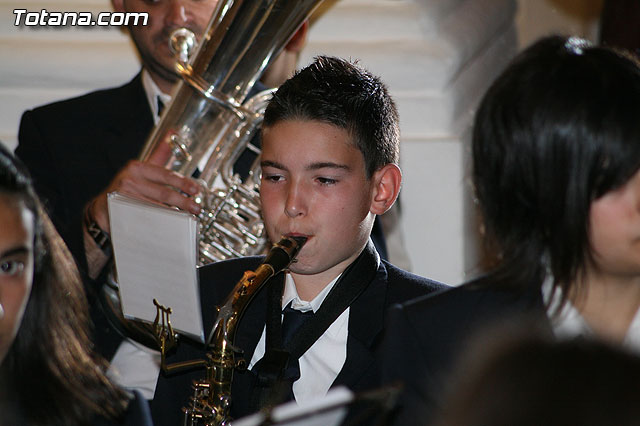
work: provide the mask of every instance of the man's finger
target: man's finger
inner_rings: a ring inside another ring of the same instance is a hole
[[[169,144],[164,142],[160,142],[156,147],[149,157],[147,161],[150,165],[151,164],[158,166],[165,166],[171,156],[172,152],[171,148]]]
[[[129,178],[136,182],[142,179],[156,183],[170,186],[191,196],[195,195],[202,191],[201,186],[194,179],[182,176],[175,172],[168,170],[161,166],[136,161],[131,163],[128,167],[130,167],[130,171]],[[128,178],[123,176],[124,180]]]
[[[190,197],[179,192],[169,186],[149,181],[143,182],[145,183],[139,182],[134,186],[124,188],[124,192],[130,193],[132,195],[152,201],[161,203],[178,208],[182,210],[188,211],[194,214],[199,214],[201,210],[201,206]]]

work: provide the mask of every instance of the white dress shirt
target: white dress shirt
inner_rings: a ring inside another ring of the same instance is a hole
[[[299,359],[300,371],[300,379],[293,383],[293,393],[298,403],[303,403],[319,397],[325,396],[346,361],[349,312],[351,308],[347,308],[329,327],[320,337]],[[308,302],[300,299],[297,292],[294,281],[291,275],[287,273],[285,283],[282,304],[283,310],[291,301],[293,309],[305,312],[311,310],[315,313],[320,307],[328,294],[339,278],[335,279],[320,292],[313,300]],[[249,367],[250,369],[265,355],[266,325],[250,362]]]
[[[552,287],[553,278],[548,276],[542,286],[543,299],[547,307],[547,315],[550,320],[555,336],[559,339],[569,339],[580,336],[589,337],[594,337],[594,332],[581,314],[571,302],[567,301],[560,312],[554,315],[560,303],[562,296],[562,291],[558,287],[554,293]],[[640,308],[632,320],[622,344],[623,347],[637,354],[640,354]]]
[[[171,96],[162,92],[157,85],[153,80],[148,72],[143,68],[142,75],[142,82],[152,114],[154,124],[158,124],[160,117],[158,106],[158,98],[166,107],[171,100]]]

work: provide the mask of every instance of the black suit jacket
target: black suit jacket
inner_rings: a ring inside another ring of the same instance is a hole
[[[106,188],[113,177],[129,160],[137,157],[153,125],[153,120],[142,84],[141,73],[131,81],[121,87],[93,92],[79,97],[50,104],[25,112],[21,118],[16,154],[25,164],[32,175],[36,190],[43,201],[57,229],[73,253],[81,268],[86,266],[81,225],[83,210],[86,203]]]
[[[537,288],[521,292],[493,287],[486,277],[434,295],[424,296],[390,308],[388,327],[395,333],[386,333],[383,345],[382,383],[402,383],[404,387],[394,424],[399,425],[424,425],[433,419],[442,402],[441,398],[445,395],[449,376],[456,364],[458,357],[462,356],[477,336],[503,323],[525,320],[537,323],[550,332],[550,327],[540,292]]]
[[[385,261],[381,261],[372,281],[350,306],[346,362],[332,386],[344,385],[356,392],[373,389],[381,383],[377,368],[379,364],[379,346],[383,333],[387,308],[394,304],[444,288],[443,285],[401,270]],[[215,318],[214,307],[224,301],[234,285],[246,270],[254,270],[262,261],[263,257],[252,257],[220,262],[200,268],[201,291],[205,336],[211,330]],[[203,378],[203,370],[181,374],[169,375],[161,374],[152,405],[152,414],[156,426],[179,424],[181,418],[180,407],[186,406],[192,380]],[[267,308],[267,284],[256,295],[244,314],[237,329],[235,345],[244,350],[244,357],[248,366],[266,322]],[[232,415],[237,418],[249,414],[246,403],[252,390],[250,372],[235,372],[232,390]],[[205,351],[203,345],[183,340],[177,352],[168,362],[204,357]],[[371,245],[371,254],[376,252]]]

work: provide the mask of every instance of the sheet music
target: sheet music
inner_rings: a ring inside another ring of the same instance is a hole
[[[162,305],[173,309],[170,319],[174,330],[191,336],[204,342],[204,333],[201,314],[197,267],[198,248],[197,243],[198,224],[195,216],[189,213],[138,199],[118,193],[109,193],[108,200],[112,240],[123,315],[127,318],[153,322],[156,316],[156,308],[153,303],[154,298]]]
[[[326,396],[318,398],[307,403],[298,405],[295,401],[291,401],[278,406],[273,409],[268,418],[263,411],[231,422],[231,426],[258,426],[266,424],[280,426],[337,426],[341,424],[345,417],[348,411],[349,405],[354,399],[353,393],[345,387],[339,386],[329,390]]]

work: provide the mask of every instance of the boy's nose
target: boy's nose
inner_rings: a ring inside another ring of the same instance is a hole
[[[288,192],[287,197],[285,204],[285,211],[288,217],[292,218],[306,214],[307,205],[304,193],[304,189],[297,185],[291,185]]]

